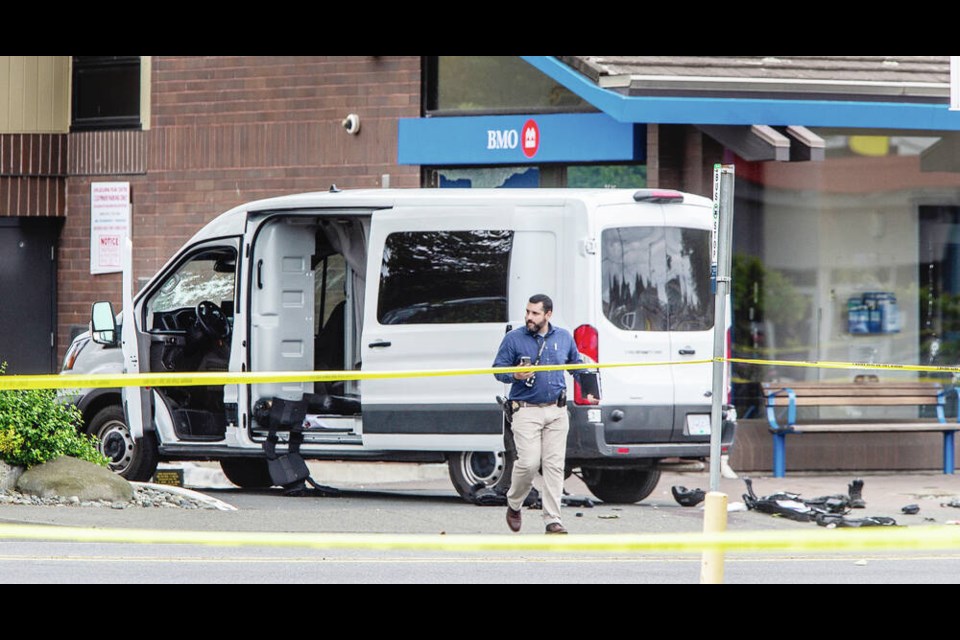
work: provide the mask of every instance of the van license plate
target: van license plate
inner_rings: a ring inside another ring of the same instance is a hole
[[[698,436],[705,435],[710,435],[711,431],[710,420],[710,416],[702,414],[690,414],[686,416],[687,424],[687,429],[688,435],[694,435]]]

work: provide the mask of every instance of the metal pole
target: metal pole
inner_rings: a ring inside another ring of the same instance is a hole
[[[722,408],[725,401],[724,372],[727,363],[723,360],[726,356],[726,302],[730,289],[731,251],[733,208],[734,166],[715,164],[714,169],[714,217],[712,251],[712,276],[715,302],[712,397],[710,451],[710,489],[715,492],[719,491],[721,456]]]

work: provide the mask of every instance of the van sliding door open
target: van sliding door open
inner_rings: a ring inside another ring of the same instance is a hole
[[[364,372],[489,368],[493,360],[508,320],[507,299],[509,266],[514,234],[506,224],[507,216],[495,207],[451,207],[444,216],[426,215],[422,210],[398,209],[374,213],[367,273],[367,291],[361,345]],[[502,419],[495,397],[502,392],[502,385],[490,374],[419,377],[405,376],[363,380],[362,389],[364,444],[373,447],[448,451],[495,450],[502,448]]]

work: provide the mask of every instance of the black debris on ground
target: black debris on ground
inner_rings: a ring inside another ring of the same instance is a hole
[[[832,527],[898,526],[893,518],[882,516],[859,518],[846,517],[852,508],[865,508],[866,504],[862,496],[864,481],[859,477],[848,485],[848,495],[838,494],[806,499],[795,493],[779,492],[765,496],[757,496],[754,491],[751,478],[744,478],[748,493],[743,494],[743,499],[748,509],[801,522],[816,522],[819,526]]]

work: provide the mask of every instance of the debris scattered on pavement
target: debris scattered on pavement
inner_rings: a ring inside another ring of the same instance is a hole
[[[861,518],[851,518],[841,515],[820,513],[816,515],[815,520],[817,525],[829,528],[844,527],[859,527],[882,526],[897,526],[896,521],[892,517],[876,516]]]
[[[618,519],[620,515],[616,514],[600,514],[599,513],[598,518],[603,519]]]
[[[941,503],[940,507],[953,507],[960,508],[960,501],[955,497],[946,503]]]
[[[867,560],[859,560],[854,563],[856,567],[857,566],[865,566],[869,563],[868,562]]]
[[[862,491],[864,482],[861,478],[857,478],[848,485],[848,494],[850,506],[852,508],[865,508],[866,504],[862,497]]]
[[[727,508],[727,512],[743,512],[748,510],[747,505],[742,502],[729,502]]]
[[[742,496],[748,509],[801,522],[815,521],[819,526],[832,527],[897,526],[896,521],[892,518],[881,516],[861,518],[846,518],[851,508],[866,508],[862,496],[863,480],[859,477],[848,485],[848,495],[837,494],[809,499],[804,499],[798,494],[781,491],[767,496],[759,497],[754,492],[751,479],[744,478],[748,492]]]
[[[506,489],[500,488],[494,489],[479,483],[472,488],[472,493],[469,497],[470,501],[479,506],[507,506]],[[568,507],[591,508],[595,507],[597,502],[591,498],[574,496],[566,494],[561,497],[561,504]],[[542,499],[537,489],[533,487],[522,505],[532,510],[542,509]]]
[[[672,494],[677,503],[685,507],[692,507],[701,503],[705,498],[705,492],[701,489],[687,489],[686,487],[674,485],[671,489]]]
[[[562,506],[593,508],[596,504],[590,497],[579,497],[564,495],[561,499]]]
[[[479,506],[507,506],[506,490],[501,488],[496,489],[485,486],[482,482],[472,487],[472,493],[469,497],[470,501]],[[532,509],[542,509],[542,504],[540,495],[536,488],[533,487],[522,505]]]
[[[910,515],[914,515],[918,513],[920,509],[918,504],[909,504],[902,507],[901,511],[905,514]]]

